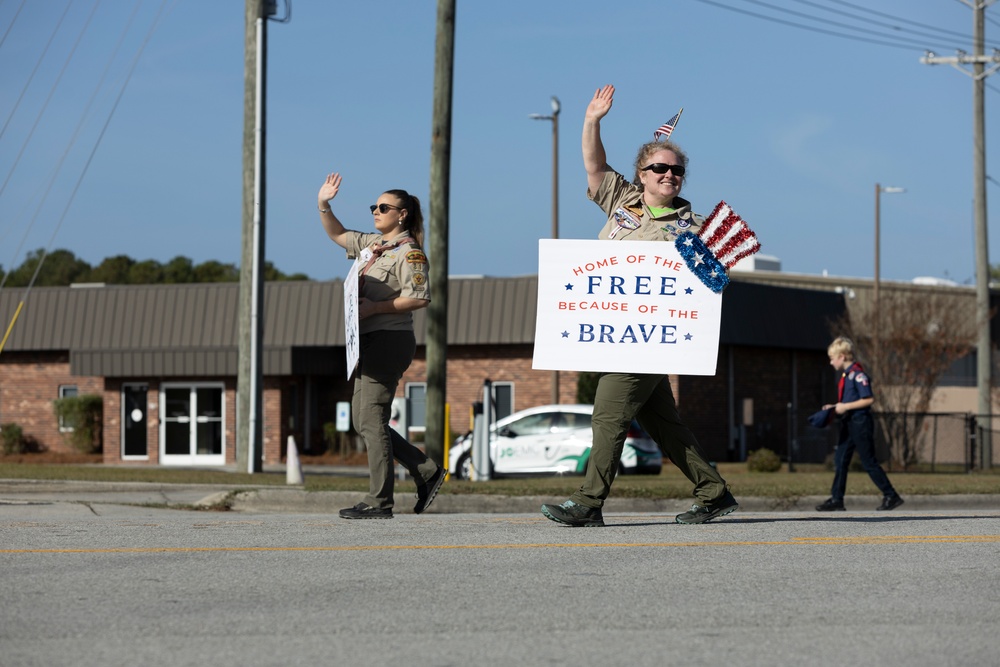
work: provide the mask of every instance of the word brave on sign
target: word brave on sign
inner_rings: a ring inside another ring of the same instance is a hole
[[[579,341],[584,342],[611,343],[635,343],[639,342],[648,343],[654,340],[654,334],[660,329],[659,344],[676,344],[676,325],[657,324],[649,324],[627,325],[624,331],[616,337],[615,327],[603,323],[599,325],[581,323]],[[639,336],[635,335],[638,328]]]
[[[713,375],[716,369],[721,313],[721,295],[711,291],[690,270],[673,245],[660,242],[541,239],[539,243],[538,297],[533,368],[543,370],[562,370]]]

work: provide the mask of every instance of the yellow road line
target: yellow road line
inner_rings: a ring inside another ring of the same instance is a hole
[[[893,544],[967,543],[1000,543],[1000,535],[945,535],[941,536],[885,536],[863,537],[804,537],[787,540],[764,541],[604,543],[547,543],[460,545],[365,545],[343,546],[221,547],[133,547],[82,549],[0,549],[0,554],[48,553],[53,554],[82,553],[188,553],[211,552],[297,552],[417,550],[527,549],[558,548],[637,548],[735,547],[758,546],[831,546]]]

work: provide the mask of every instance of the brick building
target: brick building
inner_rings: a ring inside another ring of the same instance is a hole
[[[155,465],[222,465],[235,463],[238,284],[134,286],[87,286],[33,289],[0,356],[0,423],[16,423],[39,444],[53,450],[67,449],[51,401],[63,395],[95,393],[103,397],[103,461],[108,464],[127,462]],[[804,429],[804,417],[832,396],[834,383],[825,352],[830,336],[829,323],[844,314],[851,304],[834,280],[735,274],[724,295],[717,375],[671,378],[681,411],[713,460],[738,460],[762,445],[786,454],[794,441],[799,460],[821,460],[828,449],[827,434]],[[263,370],[263,462],[281,462],[289,435],[307,454],[324,451],[323,424],[334,421],[337,402],[351,401],[351,384],[346,380],[342,282],[275,282],[265,286]],[[537,289],[535,276],[507,278],[452,278],[449,282],[447,397],[453,436],[468,431],[471,404],[482,399],[484,379],[491,379],[499,416],[551,401],[551,372],[531,370]],[[400,384],[398,397],[407,400],[412,437],[421,438],[426,378],[424,338],[426,310],[416,312],[417,357]],[[559,402],[576,403],[577,372],[560,372]],[[0,291],[0,322],[9,323],[23,294]]]

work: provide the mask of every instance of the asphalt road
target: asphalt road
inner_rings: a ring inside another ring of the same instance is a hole
[[[114,665],[737,665],[997,665],[996,614],[1000,604],[1000,508],[913,509],[915,502],[889,514],[868,509],[823,515],[808,511],[743,511],[702,526],[675,525],[672,513],[608,510],[605,528],[577,529],[556,525],[534,512],[435,512],[417,516],[400,512],[393,520],[345,521],[326,511],[244,510],[219,513],[130,505],[133,491],[87,499],[83,487],[71,492],[15,491],[0,483],[0,663],[4,667]],[[180,489],[163,489],[161,498],[181,498]]]

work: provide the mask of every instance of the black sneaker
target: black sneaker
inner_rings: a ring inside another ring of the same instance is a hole
[[[347,519],[389,519],[393,518],[392,508],[383,509],[372,507],[362,502],[351,508],[347,508],[339,510],[339,517]]]
[[[604,523],[601,508],[591,508],[568,500],[560,505],[552,505],[542,504],[541,509],[542,514],[553,521],[576,527],[604,527]]]
[[[875,509],[878,511],[887,511],[895,509],[904,503],[904,500],[897,494],[890,496],[885,496],[880,506]]]
[[[428,481],[417,486],[417,502],[413,510],[415,514],[420,514],[426,510],[431,504],[436,496],[445,479],[445,470],[439,466],[434,475]]]
[[[845,511],[845,507],[842,500],[835,500],[834,498],[830,498],[815,507],[816,511],[824,512],[831,511]]]
[[[721,498],[706,506],[694,504],[689,511],[676,516],[675,519],[676,523],[687,524],[700,524],[731,513],[739,508],[739,505],[730,492],[728,490]]]

